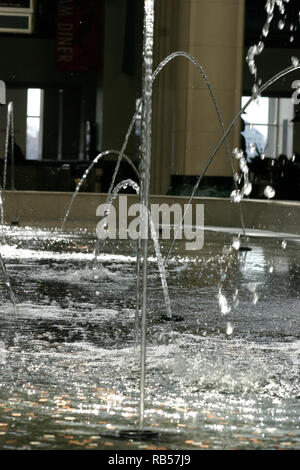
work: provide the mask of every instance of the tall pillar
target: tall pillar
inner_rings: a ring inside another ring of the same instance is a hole
[[[175,107],[177,98],[176,93],[176,82],[177,74],[173,72],[178,70],[175,63],[169,63],[157,78],[153,87],[153,112],[152,116],[153,122],[152,145],[151,184],[151,194],[166,194],[170,183],[170,176],[173,172],[174,168],[175,119],[176,117]],[[178,12],[175,4],[178,0],[156,0],[155,9],[154,52],[154,69],[167,56],[172,52],[176,50]]]
[[[223,121],[226,129],[240,108],[242,80],[244,13],[244,0],[164,0],[156,2],[158,7],[155,48],[157,63],[167,55],[176,50],[183,50],[194,56],[203,68],[211,84],[223,117]],[[168,70],[162,71],[154,87],[156,94],[154,100],[154,130],[152,184],[152,193],[167,192],[171,174],[180,175],[199,175],[209,156],[222,135],[216,112],[207,88],[200,74],[186,58],[178,57],[168,66]],[[231,176],[231,170],[224,144],[207,171],[207,176]],[[230,135],[230,147],[239,146],[240,130],[237,125]]]

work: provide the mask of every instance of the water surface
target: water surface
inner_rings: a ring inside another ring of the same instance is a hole
[[[93,265],[94,237],[82,232],[71,234],[16,228],[7,230],[1,250],[18,300],[18,313],[14,315],[5,286],[1,285],[0,310],[0,449],[300,449],[299,415],[300,407],[299,378],[300,356],[299,284],[300,266],[299,245],[289,241],[286,246],[278,239],[250,238],[251,251],[239,254],[235,249],[226,254],[234,235],[206,232],[204,249],[196,253],[184,252],[182,242],[177,244],[168,268],[168,281],[173,315],[183,316],[183,322],[166,322],[161,317],[165,315],[164,300],[153,250],[150,254],[149,269],[149,315],[147,329],[147,360],[145,426],[160,433],[159,438],[141,442],[117,439],[115,431],[137,428],[138,419],[139,381],[139,356],[134,349],[135,281],[135,243],[114,241],[104,245],[98,261]],[[219,282],[231,310],[225,316],[220,312],[217,295]],[[169,245],[163,241],[162,250],[165,256]]]

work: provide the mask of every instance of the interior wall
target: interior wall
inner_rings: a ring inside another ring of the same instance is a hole
[[[98,80],[101,88],[98,92],[97,121],[102,130],[101,149],[121,149],[128,127],[135,110],[136,101],[138,97],[141,84],[141,40],[143,5],[139,0],[107,0],[105,4],[103,70],[103,75]],[[134,40],[129,51],[126,47],[126,39],[131,27],[134,33]],[[131,138],[126,152],[132,156],[136,153],[135,139]],[[129,69],[124,62],[124,55],[125,49],[132,63]],[[128,25],[128,11],[131,6],[132,18]]]

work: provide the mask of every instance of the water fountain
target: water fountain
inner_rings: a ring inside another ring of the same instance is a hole
[[[2,189],[5,190],[6,188],[7,173],[8,157],[10,152],[11,176],[11,190],[14,190],[14,107],[13,102],[9,102],[7,109],[7,124],[6,129],[5,152],[4,161],[3,180]],[[4,222],[2,219],[2,226]]]
[[[142,449],[299,448],[300,435],[298,423],[298,373],[300,350],[298,332],[298,286],[296,282],[300,264],[297,236],[282,241],[275,233],[268,239],[252,233],[250,252],[240,242],[250,234],[245,227],[241,204],[240,226],[234,239],[231,232],[210,232],[204,248],[199,253],[187,254],[175,234],[174,241],[164,242],[165,265],[152,227],[155,249],[153,255],[147,238],[137,241],[98,243],[94,254],[95,236],[90,234],[2,227],[6,265],[0,256],[2,273],[11,275],[20,307],[12,312],[2,298],[0,344],[0,368],[2,379],[0,386],[0,444],[4,449],[39,448],[129,449],[135,446]],[[118,159],[107,201],[106,216],[121,187],[131,185],[140,195],[140,201],[147,212],[143,230],[149,232],[149,176],[151,160],[151,143],[152,85],[156,76],[170,60],[181,54],[193,62],[205,79],[205,74],[197,60],[181,51],[167,58],[153,74],[152,65],[154,0],[145,0],[143,127],[140,173],[140,185],[130,179],[115,186],[114,182],[122,157],[131,163],[124,153],[137,113],[133,116],[122,150],[102,152],[92,164],[96,164],[106,153],[117,153]],[[272,83],[300,67],[295,63],[262,85],[255,86],[253,96],[225,130],[217,108],[222,135],[197,181],[190,198],[191,203],[209,165],[248,105]],[[243,175],[243,185],[232,193],[233,204],[238,204],[250,193],[247,166],[239,148],[233,152]],[[172,316],[184,316],[184,322],[162,322],[161,303],[169,298],[160,294],[160,280],[171,295]],[[80,182],[67,209],[62,228],[65,224],[80,188]],[[262,49],[258,47],[249,54],[249,64],[255,72],[254,56]],[[159,258],[162,275],[158,280],[155,259]],[[268,16],[274,6],[284,2],[268,2]],[[140,340],[141,354],[137,346],[137,335]],[[15,305],[13,288],[10,301]],[[168,268],[168,286],[164,268]],[[288,286],[288,291],[282,292],[282,286]]]

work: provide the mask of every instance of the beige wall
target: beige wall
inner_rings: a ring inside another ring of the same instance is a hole
[[[156,3],[155,60],[156,64],[172,51],[182,50],[190,53],[200,62],[210,81],[223,117],[225,127],[229,124],[239,110],[242,85],[243,37],[244,13],[244,0],[166,0]],[[162,72],[155,85],[154,104],[152,183],[152,193],[163,193],[167,191],[171,174],[198,175],[221,136],[220,126],[208,90],[199,73],[186,59],[180,57],[168,66],[168,70]],[[228,176],[232,174],[225,148],[221,148],[206,175],[214,176]],[[239,126],[230,134],[230,148],[239,144]]]

